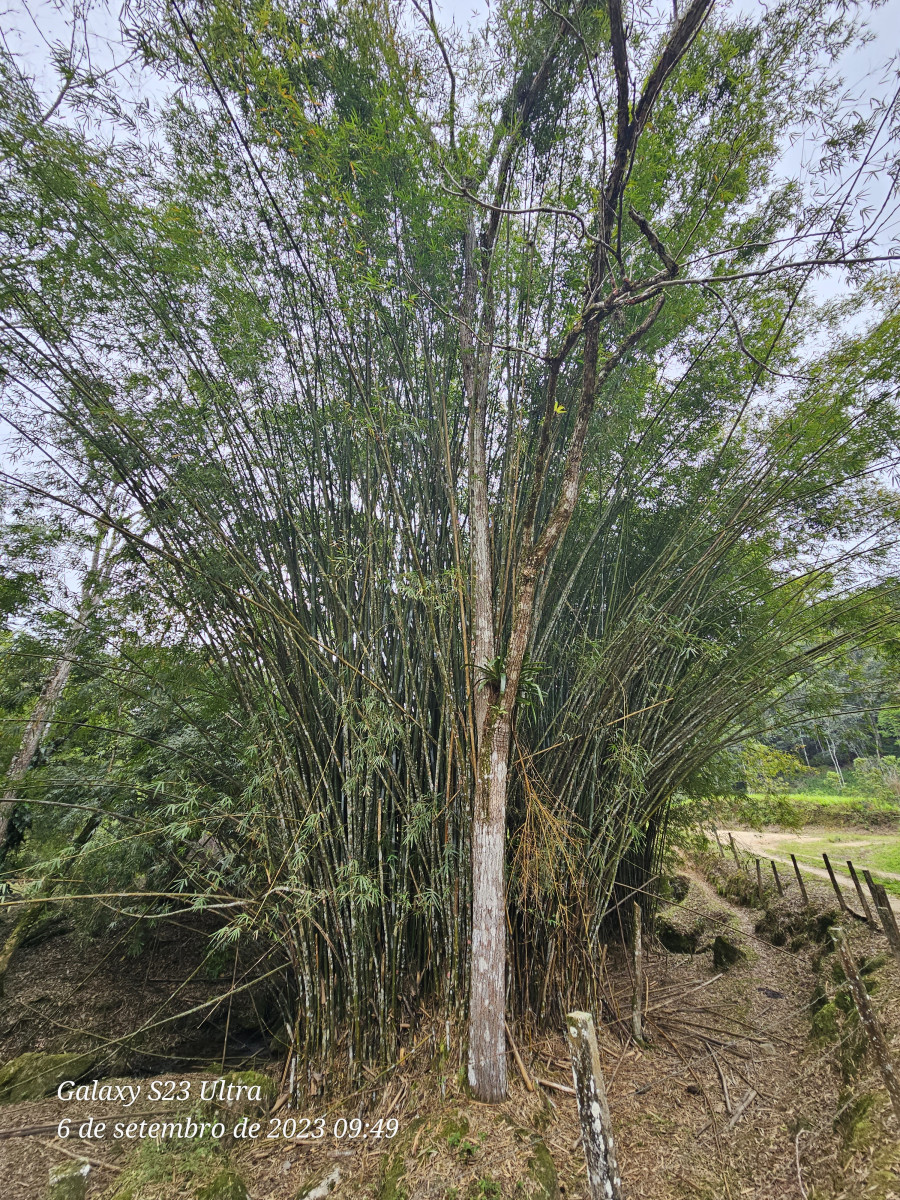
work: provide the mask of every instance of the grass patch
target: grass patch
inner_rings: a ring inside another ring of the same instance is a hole
[[[875,832],[900,830],[900,805],[897,801],[876,797],[848,787],[842,791],[794,788],[768,794],[752,791],[729,799],[717,810],[717,818],[724,826],[737,825],[761,830],[769,825],[797,831],[809,825],[833,828],[855,828]]]
[[[820,838],[786,841],[780,844],[779,851],[785,855],[794,854],[799,862],[820,868],[824,867],[822,853],[827,854],[835,869],[846,874],[846,861],[851,860],[858,872],[861,868],[868,868],[877,882],[883,883],[887,891],[900,897],[900,881],[887,878],[881,873],[888,872],[900,875],[900,834],[881,834],[846,832],[828,834]]]
[[[180,1140],[166,1141],[142,1140],[127,1167],[120,1177],[113,1200],[140,1200],[146,1188],[152,1190],[160,1183],[188,1185],[208,1184],[222,1174],[227,1165],[227,1157],[220,1142],[206,1142],[198,1140]]]
[[[785,794],[785,799],[795,804],[831,807],[853,811],[862,811],[897,812],[897,803],[869,795],[858,794],[848,789],[843,792],[834,793],[830,792],[806,791],[789,792]]]
[[[873,846],[871,854],[872,869],[900,874],[900,837],[893,839],[887,839],[886,843]]]

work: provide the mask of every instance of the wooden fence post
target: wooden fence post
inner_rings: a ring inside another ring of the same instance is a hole
[[[827,855],[823,853],[823,859],[834,890],[838,899],[840,908],[842,912],[847,912],[848,908]]]
[[[872,896],[886,936],[888,940],[895,958],[900,962],[900,931],[898,927],[897,920],[883,885],[875,883],[867,869],[863,869],[863,873]]]
[[[644,978],[642,956],[642,917],[640,905],[634,901],[633,906],[631,937],[632,964],[634,977],[633,984],[634,988],[632,999],[632,1033],[637,1042],[643,1041],[642,1006],[644,983]]]
[[[785,896],[784,888],[780,879],[776,864],[774,860],[770,860],[773,874],[777,890],[780,897]]]
[[[763,884],[760,858],[756,857],[755,862],[757,886],[757,897],[760,903],[763,901]]]
[[[590,1012],[571,1012],[566,1017],[568,1039],[573,1071],[573,1076],[587,1168],[590,1200],[622,1200],[622,1185],[615,1152],[611,1120],[599,1055],[594,1022]]]
[[[88,1177],[92,1172],[92,1165],[84,1159],[57,1164],[49,1169],[49,1187],[45,1194],[49,1200],[85,1200],[89,1184]]]
[[[791,858],[797,879],[802,899],[805,906],[809,906],[809,899],[795,855],[791,854]]]
[[[885,1036],[853,957],[847,945],[843,930],[837,927],[832,930],[832,938],[840,956],[843,969],[851,988],[861,1023],[875,1056],[889,1094],[896,1117],[900,1122],[900,1083],[895,1070]]]
[[[730,831],[729,833],[730,847],[736,864],[739,868],[741,864],[733,835]]]
[[[878,928],[871,911],[866,897],[858,878],[857,874],[851,861],[847,860],[848,869],[867,922],[872,928]]]
[[[715,838],[718,848],[720,857],[724,857],[724,850],[721,843],[719,836],[718,831],[714,826],[713,830]]]

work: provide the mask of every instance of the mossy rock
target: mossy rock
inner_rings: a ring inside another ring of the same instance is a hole
[[[722,859],[712,859],[708,861],[704,872],[718,894],[738,905],[748,907],[763,907],[760,900],[755,873]],[[771,896],[771,892],[767,885],[763,888],[763,905]]]
[[[814,1014],[811,1021],[811,1036],[815,1041],[831,1042],[838,1041],[840,1036],[840,1011],[833,1000],[821,1005]]]
[[[467,1194],[472,1200],[499,1200],[502,1196],[502,1185],[488,1175],[470,1184]]]
[[[834,909],[820,911],[807,906],[799,910],[785,901],[779,900],[767,904],[764,914],[755,924],[755,932],[776,946],[789,945],[795,951],[810,942],[824,944],[830,948],[829,931],[840,917]]]
[[[664,880],[663,889],[663,895],[667,902],[673,904],[679,904],[687,897],[690,887],[690,879],[685,875],[679,874],[675,874]]]
[[[216,1079],[214,1094],[201,1099],[199,1111],[207,1119],[224,1120],[228,1122],[240,1117],[260,1118],[268,1114],[277,1097],[277,1084],[269,1075],[251,1070],[229,1073],[219,1077],[221,1084]],[[228,1087],[232,1086],[232,1097],[228,1098]],[[236,1095],[237,1087],[242,1087],[241,1095]],[[248,1095],[249,1089],[254,1089],[252,1096]],[[221,1085],[222,1098],[218,1097]]]
[[[874,1141],[874,1129],[872,1114],[877,1105],[878,1098],[875,1094],[863,1092],[853,1095],[847,1092],[842,1092],[839,1098],[839,1113],[834,1122],[835,1131],[840,1134],[846,1147],[852,1149],[863,1149]]]
[[[714,940],[712,948],[713,961],[714,967],[718,970],[723,971],[742,960],[746,957],[746,953],[739,945],[720,934]]]
[[[377,1194],[378,1200],[406,1200],[407,1191],[401,1186],[406,1172],[405,1152],[397,1151],[387,1159]]]
[[[787,944],[789,940],[803,944],[809,937],[808,920],[803,912],[797,912],[785,904],[779,904],[767,907],[764,915],[755,923],[754,932],[773,945],[781,947]]]
[[[86,1200],[88,1185],[88,1176],[91,1170],[90,1164],[85,1161],[69,1161],[51,1168],[49,1174],[49,1185],[46,1194],[47,1200]]]
[[[76,1082],[89,1072],[94,1062],[94,1054],[46,1054],[38,1052],[27,1052],[6,1064],[0,1071],[0,1103],[10,1103],[40,1099],[55,1092],[61,1083],[70,1080]]]
[[[535,1137],[532,1144],[532,1153],[526,1163],[526,1170],[529,1177],[535,1186],[532,1192],[533,1200],[560,1200],[560,1192],[557,1171],[552,1157],[543,1139]]]
[[[687,954],[694,954],[698,949],[703,930],[702,923],[697,923],[687,926],[673,920],[667,916],[659,916],[656,921],[655,932],[659,941],[666,950],[672,953]]]
[[[830,933],[833,926],[839,924],[840,915],[835,908],[812,914],[808,920],[808,928],[810,936],[816,941],[830,947],[831,942]]]
[[[871,958],[866,958],[865,955],[857,956],[857,963],[860,975],[864,977],[872,976],[875,972],[880,970],[890,962],[890,956],[885,953],[879,953]],[[867,981],[867,989],[871,992],[875,982],[874,980]]]
[[[226,1169],[222,1171],[208,1184],[198,1190],[195,1194],[197,1200],[250,1200],[249,1192],[245,1183],[237,1173],[230,1169]]]

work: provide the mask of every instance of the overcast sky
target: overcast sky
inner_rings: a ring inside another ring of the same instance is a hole
[[[52,72],[48,70],[50,50],[54,43],[69,42],[72,4],[64,1],[38,0],[26,4],[19,0],[1,5],[0,25],[6,42],[37,78],[45,78],[48,89],[54,84]],[[879,91],[886,63],[900,49],[900,0],[887,0],[881,6],[868,10],[867,21],[874,36],[871,43],[846,57],[843,64],[844,75],[849,89],[859,96],[861,103]],[[122,59],[121,47],[118,43],[118,16],[121,5],[92,0],[87,20],[92,31],[91,46],[95,67],[105,68]],[[436,0],[436,6],[447,21],[453,21],[461,27],[481,24],[490,8],[484,0]],[[729,7],[751,12],[765,6],[761,0],[740,0]]]

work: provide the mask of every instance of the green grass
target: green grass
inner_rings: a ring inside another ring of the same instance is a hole
[[[900,880],[893,880],[883,877],[880,872],[900,873],[900,834],[875,834],[847,831],[837,832],[813,839],[793,840],[780,843],[779,850],[786,855],[794,854],[800,862],[823,869],[822,853],[826,853],[836,870],[846,873],[846,863],[849,858],[858,872],[863,867],[869,869],[876,881],[883,883],[888,891],[900,897]]]
[[[849,810],[870,811],[897,811],[897,803],[853,792],[849,790],[842,793],[804,791],[787,793],[786,798],[793,803],[826,806]]]
[[[900,838],[895,838],[892,843],[890,839],[886,844],[874,847],[871,856],[871,861],[874,869],[900,874]]]

